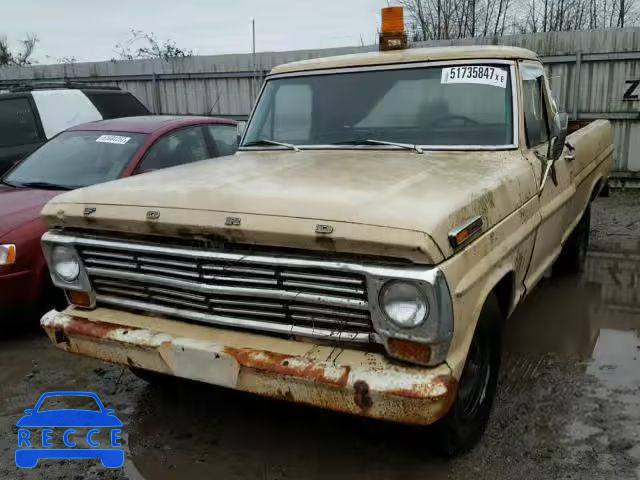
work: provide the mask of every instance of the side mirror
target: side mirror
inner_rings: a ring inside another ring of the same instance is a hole
[[[549,156],[552,160],[557,160],[562,154],[565,144],[568,128],[568,113],[557,113],[552,130],[552,137]]]
[[[24,413],[28,414],[32,414],[34,411],[34,409],[26,409],[25,408]]]

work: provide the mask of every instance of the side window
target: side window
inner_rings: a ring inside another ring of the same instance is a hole
[[[228,125],[207,125],[207,129],[214,144],[214,154],[220,156],[231,155],[237,150],[238,142],[238,130],[236,126]]]
[[[188,163],[208,158],[208,153],[203,132],[200,126],[196,126],[179,130],[164,136],[153,144],[146,154],[136,170],[137,173],[165,168]]]
[[[522,68],[523,92],[523,105],[527,143],[529,147],[535,147],[548,141],[549,139],[547,116],[544,99],[544,73],[542,69],[536,69]]]
[[[85,90],[83,92],[95,106],[104,119],[109,119],[128,116],[148,115],[150,112],[133,94],[126,92],[117,92],[119,91],[110,92]]]
[[[23,145],[38,142],[40,139],[35,116],[30,103],[27,98],[0,99],[0,147],[5,146]]]

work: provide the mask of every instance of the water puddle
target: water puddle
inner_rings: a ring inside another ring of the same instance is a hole
[[[579,360],[589,360],[587,369],[589,373],[614,384],[640,383],[640,251],[602,250],[589,252],[585,272],[581,275],[552,278],[541,283],[516,311],[510,320],[506,334],[506,348],[508,352],[542,354],[552,353]]]

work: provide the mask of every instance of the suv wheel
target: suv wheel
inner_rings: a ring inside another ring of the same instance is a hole
[[[586,258],[589,241],[590,225],[590,205],[588,205],[582,217],[569,237],[562,250],[554,266],[557,272],[564,274],[577,273],[583,271]]]
[[[434,425],[436,432],[436,449],[445,456],[454,456],[470,450],[480,439],[486,428],[497,386],[501,352],[501,314],[495,294],[491,294],[484,305],[472,340],[458,387],[458,392],[455,400],[448,413]]]

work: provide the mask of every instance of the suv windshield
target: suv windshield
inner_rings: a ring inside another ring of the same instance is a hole
[[[448,66],[370,71],[273,78],[267,82],[244,138],[243,145],[258,148],[282,148],[267,142],[279,142],[297,146],[366,145],[376,148],[373,141],[428,146],[508,146],[513,144],[513,113],[510,71],[507,65],[452,65]]]
[[[130,133],[81,131],[67,131],[55,137],[33,153],[3,178],[5,182],[14,186],[43,184],[52,187],[58,186],[62,188],[78,188],[115,179],[119,177],[145,139],[147,135]]]

